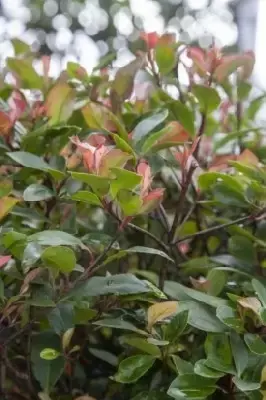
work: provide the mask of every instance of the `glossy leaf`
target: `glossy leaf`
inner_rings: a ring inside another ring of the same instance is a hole
[[[120,364],[118,371],[114,378],[117,382],[124,383],[133,383],[139,380],[142,376],[146,374],[153,365],[155,361],[155,357],[148,355],[136,355],[138,356],[133,356],[123,360]]]
[[[102,204],[99,198],[95,194],[88,191],[79,191],[77,192],[71,196],[71,199],[79,202],[83,202],[89,204],[102,207]]]
[[[192,93],[194,94],[198,101],[202,112],[207,113],[208,113],[212,112],[217,109],[221,101],[221,99],[217,91],[214,89],[207,86],[199,85],[194,85],[192,89]]]
[[[19,200],[15,198],[6,196],[0,198],[0,220],[1,220],[12,211],[13,207],[17,204]]]
[[[142,139],[148,134],[151,132],[167,118],[168,114],[168,110],[164,110],[156,114],[154,114],[144,119],[140,122],[137,125],[134,129],[132,133],[132,140],[136,142]]]
[[[53,191],[46,187],[46,186],[39,184],[32,184],[26,188],[23,194],[23,197],[25,201],[32,202],[46,200],[50,199],[55,196],[54,195]]]

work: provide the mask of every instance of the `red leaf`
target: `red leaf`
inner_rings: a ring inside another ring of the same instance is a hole
[[[223,57],[220,65],[216,69],[214,75],[218,82],[222,82],[231,74],[240,68],[241,72],[241,78],[246,80],[250,76],[253,70],[255,62],[255,57],[253,52],[249,51],[242,54],[234,54]]]
[[[147,162],[145,161],[141,161],[138,165],[137,169],[137,173],[142,176],[142,184],[141,195],[144,196],[148,193],[148,190],[152,181],[151,170],[151,169]]]
[[[148,48],[149,49],[154,49],[157,44],[160,37],[156,32],[144,33],[146,32],[141,32],[140,36],[142,40],[144,40],[145,41]]]
[[[7,264],[8,262],[12,257],[11,255],[6,255],[8,256],[0,256],[0,268],[1,268]]]

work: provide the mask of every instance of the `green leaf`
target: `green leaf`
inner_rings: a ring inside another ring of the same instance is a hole
[[[138,381],[142,376],[146,374],[153,365],[155,361],[155,357],[148,355],[136,355],[123,360],[119,365],[118,373],[113,377],[117,382],[124,383],[132,383]]]
[[[19,259],[22,259],[25,247],[26,247],[26,243],[27,237],[26,235],[15,231],[11,231],[4,235],[2,239],[2,243],[5,248],[15,257]]]
[[[146,283],[142,280],[137,279],[134,275],[130,274],[118,274],[120,275],[115,275],[103,277],[97,276],[98,277],[93,277],[89,280],[79,285],[71,291],[69,293],[69,297],[73,297],[76,299],[86,297],[91,297],[112,294],[119,295],[123,295],[141,293],[146,293],[151,292],[151,290]]]
[[[189,315],[188,309],[184,311],[179,313],[173,317],[168,325],[166,326],[164,334],[164,339],[169,341],[171,343],[178,340],[179,336],[183,333],[187,325],[188,321],[188,313]]]
[[[108,178],[103,177],[91,174],[74,172],[70,172],[72,178],[84,183],[85,183],[91,186],[92,190],[96,192],[98,194],[105,194],[108,192],[110,184],[110,179]]]
[[[75,268],[76,264],[76,259],[75,254],[72,249],[62,246],[52,246],[54,247],[49,247],[44,250],[41,256],[41,258],[45,265],[55,269],[63,273],[70,273]]]
[[[231,347],[234,360],[236,368],[238,378],[240,378],[243,372],[247,366],[249,357],[247,349],[242,340],[240,336],[234,332],[231,332],[230,337]]]
[[[95,325],[101,327],[107,327],[115,329],[126,330],[144,335],[147,335],[147,333],[137,328],[131,323],[118,318],[115,319],[107,318],[106,319],[100,320],[93,323],[93,325]]]
[[[41,246],[37,243],[31,242],[26,245],[23,255],[22,264],[23,268],[31,268],[40,258],[43,250]]]
[[[188,317],[188,324],[192,326],[197,329],[207,332],[212,332],[216,333],[225,332],[225,327],[219,320],[216,316],[213,308],[199,302],[193,301],[180,301],[179,304],[178,313],[186,310],[189,312]]]
[[[218,202],[226,206],[234,206],[243,208],[247,208],[248,204],[245,198],[243,193],[240,193],[237,189],[226,186],[226,184],[222,183],[217,183],[213,189],[214,199]]]
[[[140,246],[135,246],[131,248],[126,250],[124,250],[128,253],[139,253],[157,255],[162,257],[172,262],[174,262],[175,261],[164,252],[163,251],[152,248]]]
[[[135,336],[124,336],[122,339],[123,344],[126,344],[135,348],[143,352],[158,358],[159,357],[161,356],[161,352],[158,346],[155,345],[148,342],[146,338],[139,337]]]
[[[260,389],[261,384],[259,383],[261,382],[249,382],[239,378],[239,377],[234,376],[232,380],[233,380],[233,382],[239,390],[243,392],[254,391]]]
[[[165,281],[164,290],[165,293],[169,296],[175,299],[180,300],[190,300],[192,299],[197,301],[198,302],[204,303],[208,305],[209,306],[216,308],[219,306],[224,305],[228,305],[228,302],[226,300],[213,296],[204,293],[187,287],[178,283],[179,282],[169,281]]]
[[[142,139],[149,133],[152,131],[166,119],[168,115],[168,109],[167,111],[166,109],[162,111],[152,115],[144,119],[140,122],[137,125],[134,129],[132,133],[132,140],[136,142]]]
[[[238,332],[243,330],[243,322],[239,317],[237,311],[232,308],[228,306],[223,305],[218,307],[216,311],[216,315],[220,321],[230,328],[235,330]]]
[[[133,216],[139,213],[143,204],[142,199],[141,199],[139,194],[135,194],[134,192],[127,190],[121,189],[117,195],[117,201],[122,210],[124,215],[127,216]]]
[[[244,335],[244,339],[246,344],[251,352],[260,355],[266,355],[266,343],[257,335],[248,333]]]
[[[193,111],[186,105],[181,102],[181,101],[177,100],[171,103],[170,104],[171,110],[174,114],[177,121],[181,123],[185,130],[193,136],[194,136],[195,132],[194,119],[195,119]]]
[[[32,60],[28,60],[20,58],[7,58],[7,65],[10,70],[19,78],[21,86],[24,89],[42,89],[43,85],[43,78],[37,74],[32,64]]]
[[[185,374],[177,377],[172,383],[167,393],[170,396],[177,400],[183,400],[181,399],[192,400],[204,400],[209,396],[216,390],[215,381],[214,379],[205,378],[201,376],[194,374]]]
[[[215,172],[207,172],[200,175],[198,181],[199,186],[201,190],[208,190],[216,184],[220,182],[223,182],[226,186],[232,188],[230,189],[235,189],[240,193],[244,191],[244,189],[242,185],[239,181],[239,180],[232,176],[223,173]]]
[[[119,191],[119,190],[124,189],[132,190],[138,185],[141,183],[142,177],[139,175],[133,172],[124,169],[118,168],[112,168],[111,170],[115,177],[116,178],[111,181],[111,193],[114,199]]]
[[[252,279],[252,285],[255,292],[259,299],[263,305],[265,308],[266,306],[266,287],[259,281],[255,279]]]
[[[45,162],[42,158],[30,153],[21,151],[17,151],[19,152],[6,153],[9,157],[19,164],[25,167],[39,170],[46,171],[56,178],[56,179],[60,179],[66,175],[63,172],[56,170],[50,167],[50,165]]]
[[[50,199],[56,195],[50,189],[43,185],[39,184],[32,184],[26,188],[23,194],[23,197],[25,201],[32,202],[46,200]]]
[[[80,239],[74,236],[62,231],[56,230],[47,230],[39,232],[38,232],[32,235],[28,236],[28,241],[33,241],[37,242],[41,245],[48,246],[77,246],[84,247],[84,246]]]
[[[235,373],[233,362],[233,358],[230,344],[228,335],[222,334],[217,334],[209,333],[205,342],[205,351],[207,355],[206,365],[211,368],[220,371],[228,373]]]
[[[221,293],[225,286],[228,280],[228,275],[225,271],[214,269],[212,269],[207,275],[207,280],[209,284],[208,290],[208,294],[215,296],[217,296]]]
[[[192,90],[192,92],[195,96],[199,102],[200,107],[202,112],[204,113],[208,113],[212,112],[217,109],[220,104],[221,100],[220,96],[216,90],[210,87],[201,85],[193,85]]]
[[[179,375],[190,374],[191,374],[194,372],[194,368],[192,364],[193,363],[187,362],[189,361],[184,360],[178,356],[172,353],[171,358],[173,361],[175,368]]]
[[[240,260],[245,261],[245,263],[252,265],[256,264],[257,257],[256,256],[256,252],[253,244],[252,241],[247,238],[243,236],[234,236],[229,239],[228,245],[229,251],[234,257],[235,257]]]
[[[174,68],[176,65],[176,60],[177,60],[175,47],[170,45],[160,44],[156,46],[155,51],[155,59],[158,66],[159,70],[162,75],[166,75],[170,73]]]
[[[71,196],[71,199],[76,201],[83,202],[88,204],[102,207],[102,204],[99,198],[95,194],[88,191],[79,191],[77,192]]]
[[[47,360],[49,361],[54,360],[60,356],[60,352],[57,351],[57,350],[50,348],[46,348],[41,351],[40,356],[42,359]]]
[[[206,378],[213,378],[215,379],[220,378],[225,375],[225,373],[221,371],[217,371],[211,368],[206,365],[206,360],[202,359],[203,360],[199,360],[195,363],[194,370],[195,374],[199,375]]]
[[[18,55],[29,53],[30,53],[31,49],[29,45],[17,38],[13,39],[12,38],[11,42],[13,46],[15,53],[16,57]]]
[[[63,371],[64,365],[64,358],[60,356],[53,360],[45,360],[40,357],[41,352],[45,349],[50,348],[60,353],[61,344],[58,336],[49,332],[36,334],[32,336],[31,355],[32,369],[34,376],[40,384],[43,390],[49,394],[49,393],[56,383],[60,377]]]
[[[49,312],[47,317],[50,324],[50,325],[57,334],[60,335],[64,333],[70,329],[74,326],[74,315],[73,306],[72,304],[64,303],[59,303],[54,309]]]

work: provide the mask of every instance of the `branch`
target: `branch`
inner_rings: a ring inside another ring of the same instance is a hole
[[[150,238],[160,246],[162,250],[164,250],[167,254],[169,251],[169,247],[162,241],[157,237],[150,232],[138,226],[131,223],[130,222],[127,226],[132,229],[134,230],[142,233]]]

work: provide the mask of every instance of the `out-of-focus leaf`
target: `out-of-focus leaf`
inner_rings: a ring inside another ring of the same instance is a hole
[[[58,81],[50,90],[46,98],[45,105],[44,104],[46,111],[47,115],[50,119],[49,124],[53,125],[58,123],[67,121],[71,115],[73,111],[74,101],[74,92],[72,88],[65,82]]]
[[[185,399],[188,400],[204,400],[213,393],[216,389],[215,380],[213,379],[207,378],[194,374],[186,374],[178,376],[172,383],[167,393],[171,397],[177,400]]]
[[[11,212],[12,208],[17,204],[19,200],[12,197],[5,196],[0,199],[0,220],[2,219]]]
[[[204,113],[208,113],[212,112],[217,109],[221,101],[221,99],[217,91],[214,89],[207,86],[199,85],[193,85],[192,92],[194,94],[198,101],[202,112]]]
[[[164,110],[164,111],[159,112],[148,117],[144,119],[140,122],[137,125],[134,129],[132,133],[132,140],[136,142],[142,139],[166,119],[168,115],[168,110]]]
[[[155,50],[155,59],[158,66],[159,70],[162,75],[166,75],[170,73],[174,68],[176,65],[177,58],[176,55],[176,50],[174,46],[170,44],[166,44],[162,43],[159,42],[156,47]]]
[[[54,194],[51,189],[50,189],[43,185],[39,184],[32,184],[26,188],[23,194],[24,201],[33,202],[51,199],[54,195]]]
[[[257,335],[248,333],[244,335],[244,339],[246,344],[251,352],[260,355],[265,355],[266,353],[266,343]]]
[[[56,230],[46,230],[44,231],[38,232],[32,235],[28,236],[28,241],[35,241],[42,245],[49,246],[77,246],[84,247],[82,241],[74,236],[62,231]]]
[[[42,89],[43,85],[43,78],[37,74],[32,64],[32,60],[30,59],[14,58],[8,58],[7,61],[7,65],[10,70],[11,70],[19,80],[23,89]]]
[[[126,252],[131,253],[140,253],[157,255],[167,259],[168,260],[172,262],[174,262],[172,258],[171,258],[164,252],[160,250],[147,247],[139,246],[135,246],[131,248],[126,250]]]
[[[117,70],[114,80],[112,83],[112,89],[118,97],[119,101],[123,101],[127,99],[131,94],[133,89],[134,81],[135,76],[139,69],[141,69],[145,64],[145,59],[142,57],[138,57],[126,65]]]

